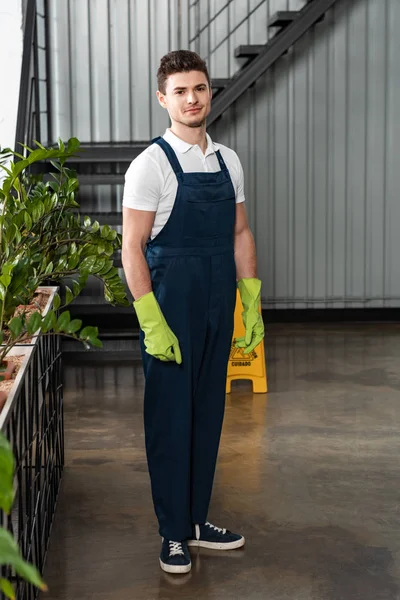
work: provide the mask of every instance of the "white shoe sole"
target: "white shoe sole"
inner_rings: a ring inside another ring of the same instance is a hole
[[[170,565],[163,563],[161,559],[159,559],[160,561],[160,565],[162,570],[168,573],[182,574],[187,573],[191,570],[191,563],[188,564],[190,565]]]
[[[245,544],[245,539],[246,538],[242,537],[238,540],[233,542],[228,543],[224,543],[208,542],[200,540],[187,540],[187,545],[194,547],[201,547],[209,549],[222,550],[232,550],[241,547]]]

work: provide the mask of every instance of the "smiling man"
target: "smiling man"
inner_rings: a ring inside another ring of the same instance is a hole
[[[237,286],[244,306],[243,318],[246,331],[245,337],[235,341],[248,354],[263,340],[264,326],[258,311],[261,283],[256,274],[256,250],[245,212],[242,168],[237,154],[225,146],[214,143],[206,132],[206,119],[210,109],[212,94],[206,63],[192,51],[180,50],[163,56],[157,75],[159,104],[169,113],[171,127],[132,162],[126,174],[123,204],[123,241],[122,260],[141,330],[141,344],[145,378],[144,416],[147,455],[154,505],[162,538],[160,565],[165,572],[186,574],[191,567],[188,545],[229,550],[245,545],[244,537],[208,523],[207,519],[224,412],[226,375],[233,331],[233,320]]]

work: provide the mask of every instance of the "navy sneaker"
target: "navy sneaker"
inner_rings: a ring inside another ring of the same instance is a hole
[[[191,569],[191,562],[189,553],[186,542],[174,542],[163,538],[162,547],[160,557],[160,565],[163,570],[168,573],[188,573]]]
[[[243,536],[233,533],[228,530],[219,528],[207,522],[203,525],[194,525],[193,530],[192,539],[187,541],[188,546],[197,546],[211,549],[226,550],[230,550],[238,548],[245,544],[245,539]]]

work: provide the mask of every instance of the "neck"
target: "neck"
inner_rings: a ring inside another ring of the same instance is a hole
[[[170,129],[171,132],[184,141],[192,145],[198,145],[204,154],[207,148],[206,127],[205,123],[199,127],[191,128],[177,122],[172,122]]]

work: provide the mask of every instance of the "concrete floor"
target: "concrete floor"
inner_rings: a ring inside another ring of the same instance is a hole
[[[232,600],[400,600],[400,325],[270,326],[266,343],[269,395],[253,395],[248,382],[237,383],[227,401],[225,422],[209,519],[214,523],[246,535],[246,548],[230,552],[192,551],[192,572],[185,576],[166,575],[159,569],[158,558],[160,543],[152,505],[144,449],[142,418],[143,379],[140,362],[68,366],[65,374],[66,468],[44,576],[51,591],[42,597],[48,600],[107,600],[204,599]]]

